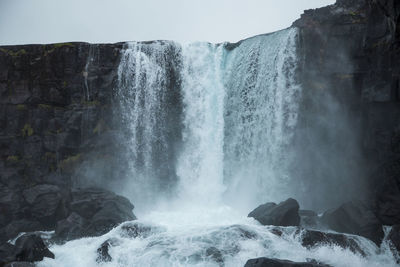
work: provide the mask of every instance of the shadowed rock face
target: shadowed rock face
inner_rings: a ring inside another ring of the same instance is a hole
[[[301,203],[308,206],[323,205],[339,205],[344,195],[367,199],[374,208],[374,212],[382,223],[388,225],[398,224],[400,220],[400,133],[400,64],[400,5],[398,1],[388,0],[338,0],[336,4],[313,10],[307,10],[293,25],[300,28],[300,46],[302,62],[301,78],[303,82],[303,101],[299,119],[299,131],[296,144],[302,152],[300,157],[311,159],[305,162],[299,159],[299,166],[295,167],[299,180],[306,183],[310,179],[318,188],[318,182],[327,185],[319,187],[337,191],[337,199],[327,199],[322,191],[320,197],[310,193],[309,203]],[[333,171],[320,172],[318,167],[328,161]],[[331,99],[321,105],[320,99]],[[321,153],[315,153],[314,147],[318,148]],[[320,129],[310,133],[307,129]],[[347,133],[345,129],[352,129]]]

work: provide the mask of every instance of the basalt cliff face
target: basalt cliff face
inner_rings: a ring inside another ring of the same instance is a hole
[[[123,44],[62,43],[64,44],[9,46],[0,46],[0,241],[8,239],[23,231],[55,229],[57,223],[68,218],[74,210],[74,198],[81,193],[71,190],[77,186],[106,186],[125,176],[127,161],[123,154],[125,144],[120,139],[119,107],[115,87]],[[318,183],[327,183],[336,179],[345,181],[348,175],[359,177],[360,191],[367,192],[366,196],[382,223],[391,225],[400,223],[400,63],[400,2],[393,0],[338,0],[335,5],[307,11],[292,25],[300,29],[300,52],[301,62],[300,76],[303,86],[303,98],[301,109],[308,112],[300,113],[299,126],[302,130],[296,134],[296,146],[310,158],[310,164],[295,165],[301,180],[313,177],[323,177]],[[314,167],[325,162],[331,163],[336,172],[320,172]],[[328,96],[336,103],[333,107],[318,101]],[[115,200],[115,196],[102,198],[116,202],[125,207],[130,207],[124,200]],[[333,159],[334,152],[343,154],[342,160]],[[349,123],[353,124],[353,133],[345,132]],[[324,154],[315,154],[315,147],[323,148]],[[180,106],[179,96],[170,102]],[[346,147],[349,135],[353,141],[351,147]],[[135,217],[126,210],[124,219]],[[307,130],[316,127],[322,130],[316,133]],[[331,124],[319,124],[322,118]],[[179,86],[179,81],[174,80],[170,83]],[[358,169],[350,174],[347,169]]]
[[[329,161],[331,154],[343,152],[344,163],[335,165],[345,169],[357,165],[363,166],[362,172],[355,174],[363,178],[359,182],[360,191],[368,191],[367,197],[383,223],[390,225],[400,222],[400,146],[400,64],[400,5],[399,1],[383,0],[338,0],[336,4],[315,10],[307,10],[293,25],[301,28],[302,79],[305,90],[303,109],[312,112],[303,112],[304,116],[300,119],[306,125],[318,124],[315,114],[324,114],[325,118],[331,119],[336,127],[334,132],[329,132],[329,127],[318,126],[326,131],[321,135],[310,133],[301,136],[300,142],[305,149],[315,143],[329,151],[324,157],[310,153],[313,162]],[[352,153],[353,147],[344,145],[348,136],[344,129],[349,129],[342,121],[352,124],[351,129],[357,133],[353,135],[355,146],[361,148],[360,153]],[[317,101],[327,95],[336,101],[337,106],[333,107]],[[340,170],[335,170],[335,175],[340,174]]]

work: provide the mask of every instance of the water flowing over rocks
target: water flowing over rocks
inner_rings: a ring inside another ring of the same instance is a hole
[[[338,246],[344,249],[349,249],[353,252],[361,255],[366,256],[365,252],[361,249],[357,242],[352,238],[342,234],[332,233],[326,233],[318,231],[310,230],[299,230],[299,235],[301,236],[302,244],[305,247],[309,248],[313,248],[317,246],[326,245],[331,245]]]
[[[6,242],[22,232],[54,231],[50,247],[56,259],[45,258],[38,266],[66,266],[126,263],[141,266],[171,262],[177,265],[203,264],[241,266],[249,259],[262,255],[267,258],[248,261],[249,266],[325,266],[314,262],[300,263],[311,257],[335,266],[395,266],[394,256],[384,247],[382,225],[394,225],[387,238],[398,251],[398,226],[400,222],[400,64],[400,5],[395,0],[338,0],[336,4],[305,12],[292,28],[247,39],[234,44],[217,44],[199,43],[184,45],[169,41],[139,42],[111,44],[66,43],[43,45],[0,46],[0,234],[0,256],[15,266],[31,266],[27,262],[14,263],[17,247],[22,251],[18,260],[35,260],[51,255],[42,241],[33,237],[15,246]],[[186,204],[200,204],[208,210],[184,211],[197,222],[188,225],[185,216],[168,206],[169,215],[160,211],[150,225],[147,221],[120,223],[136,219],[130,201],[107,190],[114,191],[134,199],[137,206],[144,209],[159,200],[153,197],[162,191],[166,198],[175,194]],[[261,223],[229,217],[226,207],[212,208],[212,203],[220,203],[223,192],[228,196],[228,203],[249,205],[294,196],[305,208],[321,211],[329,207],[341,207],[326,211],[322,218],[311,212],[299,211],[299,204],[293,198],[278,204],[269,202],[248,214]],[[284,226],[301,226],[319,229],[321,223],[335,231],[363,236],[373,241],[349,235]],[[89,256],[76,261],[76,250]],[[348,202],[351,198],[361,198],[368,203]],[[277,256],[296,261],[292,262],[269,259]],[[32,254],[38,245],[42,254]],[[205,223],[200,227],[197,220]],[[83,237],[100,236],[92,239]]]
[[[118,196],[111,192],[101,189],[92,188],[88,189],[75,189],[61,193],[60,187],[51,185],[38,185],[24,191],[25,201],[33,206],[27,205],[32,214],[24,215],[28,218],[13,222],[0,229],[1,237],[3,241],[13,238],[20,232],[30,232],[44,230],[55,230],[55,240],[64,241],[79,238],[85,236],[95,236],[104,234],[117,225],[122,222],[135,219],[136,218],[132,212],[133,206],[125,197]]]
[[[359,201],[353,201],[344,204],[336,209],[330,210],[324,213],[321,219],[322,223],[324,223],[331,229],[340,232],[358,235],[368,238],[374,242],[378,245],[380,244],[384,236],[384,233],[382,228],[382,224],[373,212],[371,208]]]
[[[53,258],[55,257],[53,253],[49,250],[44,242],[40,236],[33,234],[25,234],[20,237],[16,240],[15,245],[6,243],[0,247],[0,265],[10,263],[15,261],[22,262],[30,262],[41,261],[44,257]]]
[[[330,265],[323,264],[311,261],[312,262],[303,262],[303,263],[284,260],[265,258],[259,258],[255,259],[248,260],[244,267],[329,267]]]
[[[274,203],[268,203],[261,205],[247,215],[254,218],[262,224],[264,225],[287,226],[299,226],[300,222],[299,209],[299,205],[297,201],[293,199],[289,199],[285,201],[278,204]]]
[[[390,231],[388,235],[388,239],[391,243],[393,245],[393,249],[397,250],[398,253],[400,253],[400,225],[394,225]],[[397,260],[400,261],[400,259]]]

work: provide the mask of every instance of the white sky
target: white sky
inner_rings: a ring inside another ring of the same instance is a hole
[[[336,0],[0,0],[0,45],[9,44],[47,43],[75,41],[98,42],[102,43],[123,41],[163,39],[181,41],[208,41],[212,42],[235,41],[259,34],[279,30],[290,26],[300,15],[306,9],[315,8],[334,3]]]

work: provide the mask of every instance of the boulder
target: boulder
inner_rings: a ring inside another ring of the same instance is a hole
[[[15,244],[16,248],[16,261],[25,261],[29,262],[40,261],[45,257],[54,259],[55,257],[53,253],[48,249],[41,237],[34,234],[30,234],[28,235],[24,235],[17,239]]]
[[[55,234],[56,238],[55,239],[59,241],[67,241],[75,239],[82,237],[86,235],[85,231],[85,227],[87,224],[87,220],[82,217],[78,214],[74,212],[72,212],[67,218],[62,220],[58,221],[55,229]]]
[[[261,205],[251,212],[249,213],[248,217],[252,217],[264,225],[287,226],[299,226],[300,222],[299,209],[299,205],[297,201],[290,198],[285,201],[278,204],[272,203],[272,202]]]
[[[360,201],[353,201],[345,203],[336,209],[330,210],[324,213],[321,220],[323,224],[324,224],[334,231],[358,235],[365,237],[371,240],[379,246],[384,236],[384,234],[381,223],[369,207]]]
[[[44,226],[42,226],[42,224],[37,221],[33,220],[21,219],[22,220],[17,220],[13,221],[10,223],[5,227],[0,230],[0,242],[5,242],[13,238],[17,237],[18,234],[22,232],[31,232],[35,231],[46,230]]]
[[[67,218],[59,221],[57,223],[54,240],[60,242],[79,238],[87,236],[98,236],[103,235],[122,222],[134,220],[136,218],[132,211],[134,207],[126,198],[117,195],[109,191],[95,188],[89,188],[85,189],[74,189],[72,192],[72,199],[69,205],[71,212]]]
[[[68,212],[65,203],[67,201],[66,197],[58,186],[49,184],[41,184],[27,189],[23,191],[23,195],[25,200],[28,204],[31,216],[42,224],[44,228],[49,229],[54,229],[57,222],[59,220],[66,217]]]
[[[245,267],[328,267],[330,266],[322,263],[318,263],[317,261],[313,260],[309,262],[293,262],[288,260],[284,260],[265,258],[259,258],[255,259],[251,259],[246,262]]]
[[[345,249],[350,249],[352,252],[357,253],[363,256],[366,256],[366,254],[361,248],[355,240],[343,234],[327,233],[311,230],[304,230],[299,233],[301,237],[302,245],[303,246],[309,249],[322,245],[338,246]]]

